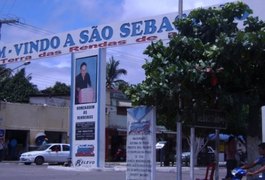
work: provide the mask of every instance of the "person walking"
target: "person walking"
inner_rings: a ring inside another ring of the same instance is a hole
[[[232,172],[233,169],[237,167],[237,163],[236,156],[237,151],[236,140],[234,136],[230,136],[227,142],[225,147],[226,159],[226,175],[225,179],[228,180],[232,179],[233,176],[231,172]]]

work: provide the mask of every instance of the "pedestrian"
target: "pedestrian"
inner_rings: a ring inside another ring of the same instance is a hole
[[[228,179],[232,179],[233,175],[232,174],[232,170],[237,167],[237,163],[236,156],[237,151],[236,140],[234,136],[230,136],[227,142],[225,147],[226,159],[226,175],[225,179],[230,180]]]
[[[249,169],[254,167],[258,165],[260,165],[262,166],[258,168],[253,171],[248,171],[247,175],[249,176],[253,176],[260,175],[255,179],[262,179],[264,180],[265,178],[265,142],[258,144],[258,149],[260,157],[259,157],[254,161],[251,163],[243,165],[241,168],[245,169]]]
[[[124,160],[124,154],[122,149],[120,148],[118,148],[114,156],[114,161],[119,162]]]
[[[10,148],[10,152],[11,160],[17,160],[17,140],[14,138],[12,138],[9,143]]]
[[[44,145],[48,144],[48,139],[49,138],[45,137],[42,143],[42,145]]]

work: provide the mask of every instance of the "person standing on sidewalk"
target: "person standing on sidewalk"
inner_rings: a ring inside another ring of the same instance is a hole
[[[236,141],[234,136],[230,136],[227,143],[225,148],[226,158],[226,169],[227,171],[225,179],[228,179],[226,180],[232,179],[233,176],[231,172],[233,169],[237,167],[237,163],[236,156],[237,150]]]

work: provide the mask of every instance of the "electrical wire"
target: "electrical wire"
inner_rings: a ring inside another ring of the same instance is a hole
[[[125,55],[129,57],[131,57],[137,60],[142,60],[139,62],[143,62],[144,58],[143,60],[143,57],[134,55],[130,53],[127,52],[129,51],[126,52],[114,49],[115,48],[112,48],[108,51],[111,51],[119,53],[123,55]]]
[[[18,22],[20,23],[8,23],[7,25],[19,28],[20,29],[21,29],[34,33],[38,33],[44,35],[49,35],[54,34],[53,32],[39,28],[35,26],[34,26],[24,23]]]

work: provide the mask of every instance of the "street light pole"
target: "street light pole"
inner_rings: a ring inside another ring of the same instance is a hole
[[[179,0],[179,6],[178,4],[179,14],[179,18],[182,19],[183,9],[183,0]]]
[[[30,64],[32,62],[29,61],[27,61],[22,64],[10,70],[12,72],[17,69],[23,66],[26,66]],[[6,69],[2,69],[4,70],[0,71],[0,76],[1,76],[8,70]]]
[[[176,146],[177,146],[176,148],[177,152],[176,165],[177,176],[177,180],[182,180],[182,162],[181,158],[182,146],[182,126],[180,114],[180,111],[182,107],[181,102],[181,97],[179,93],[179,99],[178,100],[179,102],[177,122],[177,134],[176,141],[177,139]],[[179,0],[178,8],[179,10],[179,19],[182,19],[183,9],[183,0]],[[180,93],[182,92],[178,92]]]
[[[18,66],[11,70],[12,71],[13,71],[23,66],[26,66],[30,64],[32,62],[29,61],[27,61],[22,64]]]

